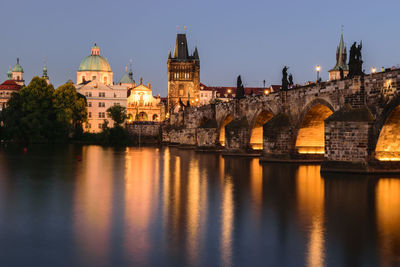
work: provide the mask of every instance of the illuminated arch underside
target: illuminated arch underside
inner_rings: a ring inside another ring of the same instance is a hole
[[[219,141],[222,146],[225,146],[225,126],[231,122],[232,120],[232,116],[230,113],[224,120],[221,126],[220,130]]]
[[[400,106],[397,106],[390,114],[381,130],[378,140],[375,152],[376,152],[376,159],[383,161],[400,161]]]
[[[296,150],[301,154],[324,154],[325,139],[324,138],[324,120],[330,116],[333,112],[326,106],[319,104],[317,104],[310,109],[304,118],[301,126],[298,133],[296,141]]]
[[[262,150],[263,148],[263,125],[269,121],[273,116],[273,114],[267,111],[263,111],[258,115],[251,133],[250,144],[251,148],[255,150]]]

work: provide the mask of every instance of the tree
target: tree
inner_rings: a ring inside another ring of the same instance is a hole
[[[60,133],[55,122],[56,118],[53,106],[53,95],[54,89],[52,85],[48,85],[45,79],[37,77],[34,77],[28,86],[24,87],[17,93],[12,94],[7,106],[4,110],[3,119],[7,134],[10,139],[28,142],[43,142],[56,139],[60,137]]]
[[[114,127],[119,127],[126,119],[127,118],[126,109],[125,107],[119,105],[115,105],[107,109],[107,114],[114,122]]]
[[[239,99],[239,100],[245,97],[244,87],[241,79],[241,78],[240,74],[237,78],[237,87],[236,92],[235,99]]]
[[[82,124],[87,121],[87,116],[86,101],[85,97],[77,93],[75,88],[73,84],[67,83],[57,88],[57,89],[54,93],[54,107],[56,114],[56,118],[59,123],[65,127],[67,132],[70,133],[77,134],[82,128]]]

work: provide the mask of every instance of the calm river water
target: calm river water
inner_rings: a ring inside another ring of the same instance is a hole
[[[318,165],[259,164],[258,159],[242,158],[225,158],[215,154],[205,154],[173,148],[136,148],[116,149],[93,146],[70,146],[60,147],[31,146],[26,153],[20,148],[0,148],[0,266],[377,266],[389,266],[400,265],[400,179],[387,177],[371,177],[352,175],[321,175]]]

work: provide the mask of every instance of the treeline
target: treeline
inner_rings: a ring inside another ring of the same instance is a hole
[[[115,144],[122,144],[128,141],[126,131],[121,125],[124,121],[126,117],[126,111],[124,107],[113,107],[106,111],[113,120],[115,125],[112,129],[105,122],[101,134],[89,134],[83,132],[83,125],[87,120],[86,98],[82,95],[78,93],[72,83],[67,83],[59,87],[55,90],[53,85],[47,83],[44,78],[34,77],[28,86],[23,87],[17,92],[13,93],[7,103],[7,105],[0,114],[0,138],[4,141],[26,143],[54,143],[83,142],[114,145]]]

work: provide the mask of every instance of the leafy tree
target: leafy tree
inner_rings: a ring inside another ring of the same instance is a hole
[[[127,117],[126,108],[122,106],[118,105],[116,105],[107,109],[107,115],[113,120],[115,124],[114,127],[118,127],[119,126],[125,121]]]
[[[79,134],[82,128],[82,124],[87,121],[87,117],[86,100],[83,96],[77,93],[75,88],[73,84],[67,83],[57,88],[57,89],[54,93],[54,107],[56,114],[56,118],[59,123],[63,126],[68,133]]]
[[[56,118],[53,107],[53,95],[54,89],[52,85],[48,85],[45,79],[34,77],[28,86],[24,87],[17,93],[12,94],[11,98],[8,102],[8,106],[4,110],[4,124],[7,130],[9,138],[27,142],[43,142],[47,140],[56,140],[59,136],[58,128],[55,122],[55,118]]]

